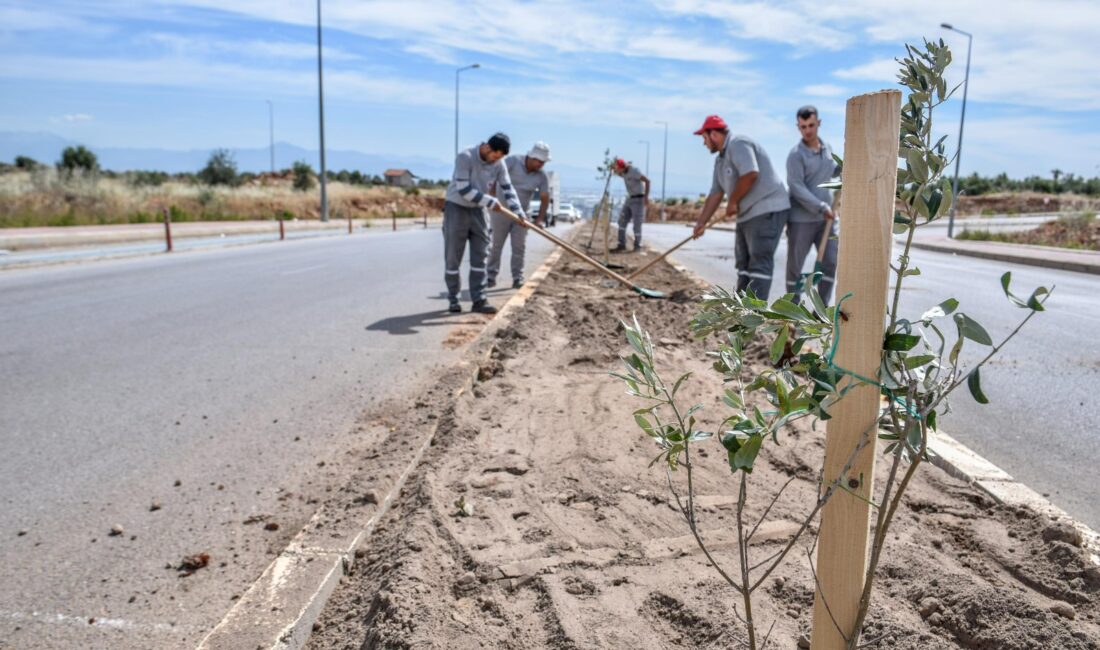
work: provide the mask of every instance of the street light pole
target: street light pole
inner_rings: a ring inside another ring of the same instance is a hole
[[[456,69],[455,76],[455,155],[457,156],[459,149],[459,77],[460,73],[466,70],[475,69],[480,67],[480,64],[474,64]]]
[[[319,113],[320,153],[320,181],[321,203],[321,222],[328,222],[328,212],[325,153],[324,122],[323,87],[322,58],[322,33],[321,10],[321,0],[317,0],[317,28],[318,62]]]
[[[956,159],[955,171],[952,190],[954,199],[951,208],[948,225],[948,238],[953,238],[953,229],[959,196],[958,185],[962,143],[967,99],[969,74],[972,44],[972,34],[954,27],[948,23],[942,23],[940,27],[966,35],[968,39],[967,61],[964,82],[964,92],[961,112]]]
[[[668,121],[656,121],[657,124],[664,124],[664,130],[663,154],[662,171],[661,201],[660,212],[660,218],[662,222],[665,220],[665,190],[667,166],[667,147],[668,125]]]
[[[650,141],[646,140],[639,140],[638,142],[646,145],[646,159],[645,174],[648,178],[650,171],[650,164],[649,166],[650,159]]]
[[[271,100],[264,100],[267,102],[269,109],[269,139],[270,161],[270,170],[273,175],[275,171],[274,134],[273,117],[273,104]]]

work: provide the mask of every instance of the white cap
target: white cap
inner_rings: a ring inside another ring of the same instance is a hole
[[[533,146],[527,155],[532,158],[539,160],[545,163],[551,161],[549,145],[541,141],[537,141]]]

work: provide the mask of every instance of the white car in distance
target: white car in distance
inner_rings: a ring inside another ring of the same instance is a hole
[[[559,208],[556,216],[557,218],[567,222],[575,222],[581,220],[581,212],[571,203],[562,203]]]

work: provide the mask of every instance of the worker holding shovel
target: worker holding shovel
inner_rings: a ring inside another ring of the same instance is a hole
[[[626,228],[633,220],[633,232],[634,236],[633,251],[638,252],[641,248],[641,233],[650,191],[650,180],[635,166],[620,158],[616,158],[612,166],[612,172],[622,177],[627,191],[628,197],[624,204],[620,214],[618,225],[618,245],[610,252],[623,252],[627,250],[626,243]]]
[[[507,205],[521,220],[525,219],[525,213],[519,202],[503,159],[509,153],[510,141],[507,135],[498,132],[486,142],[462,151],[456,157],[454,173],[445,195],[443,231],[445,247],[445,278],[449,302],[449,312],[462,312],[459,300],[461,285],[459,270],[468,242],[470,251],[469,288],[474,313],[494,314],[498,310],[485,299],[486,265],[490,241],[489,226],[486,210],[499,208],[502,202],[492,195],[491,186],[495,185]]]
[[[503,160],[523,211],[528,211],[532,196],[538,192],[540,199],[539,213],[534,219],[535,225],[541,226],[545,224],[549,202],[549,178],[542,168],[551,159],[548,145],[541,141],[536,143],[526,155],[510,155]],[[495,210],[490,217],[492,229],[492,246],[488,266],[488,287],[494,287],[501,264],[502,253],[505,242],[511,240],[511,254],[510,263],[513,280],[512,288],[519,289],[524,283],[525,247],[527,228],[514,222]],[[502,188],[497,187],[499,197]]]
[[[797,300],[807,281],[802,274],[803,265],[812,245],[817,248],[817,261],[814,271],[822,274],[817,290],[825,303],[829,302],[835,280],[838,250],[836,236],[836,221],[831,190],[819,186],[838,175],[839,169],[830,146],[819,138],[820,119],[814,106],[805,106],[797,110],[796,118],[801,140],[790,152],[787,159],[787,182],[790,190],[791,212],[787,227],[788,247],[786,278],[787,291],[794,294]]]
[[[770,289],[774,265],[774,254],[790,210],[787,188],[775,171],[765,150],[753,140],[745,136],[730,134],[727,124],[720,116],[710,115],[694,134],[702,136],[704,146],[712,153],[717,154],[711,190],[705,201],[693,232],[695,238],[701,237],[724,198],[728,197],[725,218],[736,218],[735,264],[738,272],[737,291],[751,290],[759,298],[767,300]]]

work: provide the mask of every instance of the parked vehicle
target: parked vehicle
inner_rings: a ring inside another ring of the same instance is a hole
[[[559,208],[556,217],[567,222],[574,222],[579,221],[582,217],[581,212],[571,203],[562,203]]]

